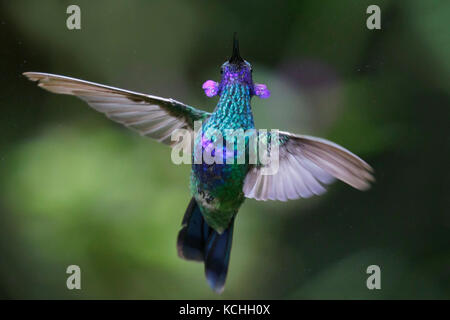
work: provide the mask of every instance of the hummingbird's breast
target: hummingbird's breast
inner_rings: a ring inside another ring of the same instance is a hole
[[[250,89],[246,86],[237,83],[227,86],[222,92],[221,97],[214,112],[202,125],[202,131],[196,137],[194,144],[194,152],[191,176],[191,191],[201,208],[203,214],[209,225],[217,230],[227,227],[230,220],[237,212],[245,198],[242,190],[245,177],[249,169],[247,161],[238,163],[238,159],[242,159],[242,153],[247,153],[248,143],[244,143],[244,149],[237,141],[236,136],[242,134],[247,130],[255,128],[250,103],[251,98]],[[202,161],[199,161],[199,154]]]
[[[243,84],[239,82],[234,82],[222,88],[220,99],[212,116],[208,120],[207,127],[213,127],[220,130],[231,129],[243,129],[245,130],[254,128],[254,122],[251,107],[251,92],[252,90],[249,85]]]

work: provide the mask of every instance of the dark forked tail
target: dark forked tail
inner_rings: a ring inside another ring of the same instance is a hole
[[[217,233],[214,229],[210,228],[204,219],[194,198],[192,198],[187,209],[182,222],[182,228],[178,235],[177,248],[179,257],[189,260],[203,261],[205,265],[205,275],[210,286],[215,292],[220,293],[223,291],[228,269],[232,241],[234,218],[227,229],[221,234]]]

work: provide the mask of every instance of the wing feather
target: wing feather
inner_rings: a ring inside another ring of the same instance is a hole
[[[246,197],[261,200],[278,200],[285,201],[289,199],[306,198],[316,195],[322,195],[326,190],[324,185],[332,183],[336,178],[360,190],[366,190],[374,180],[372,173],[373,169],[363,160],[343,147],[324,139],[313,137],[293,134],[286,132],[279,132],[279,168],[275,174],[267,175],[262,174],[262,165],[252,167],[247,174],[244,184],[243,191]],[[270,162],[267,166],[271,166]]]
[[[109,118],[114,121],[122,124],[140,133],[141,135],[150,137],[167,144],[171,144],[170,136],[173,130],[182,128],[192,130],[194,121],[203,120],[211,114],[194,108],[172,99],[168,99],[112,87],[69,77],[45,73],[33,72],[25,72],[24,74],[28,79],[38,82],[38,86],[53,93],[61,94],[74,95],[86,102],[95,110],[105,114]]]

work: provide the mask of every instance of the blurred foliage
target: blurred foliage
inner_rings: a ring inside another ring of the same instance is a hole
[[[0,122],[0,298],[99,298],[176,299],[191,298],[357,299],[450,298],[450,243],[449,162],[450,50],[449,33],[450,3],[446,1],[244,1],[75,1],[82,9],[82,30],[69,32],[66,27],[66,7],[74,1],[0,1],[0,75],[2,116]],[[205,98],[200,87],[206,79],[219,79],[219,67],[230,53],[232,31],[240,34],[242,55],[253,64],[255,81],[267,84],[273,93],[271,99],[252,102],[257,126],[323,136],[341,144],[363,157],[375,168],[377,181],[369,192],[361,193],[338,182],[322,197],[283,203],[246,201],[237,219],[226,291],[219,297],[210,291],[204,278],[202,265],[178,259],[175,247],[177,232],[190,197],[188,186],[189,167],[172,165],[168,148],[134,134],[102,117],[77,99],[45,93],[20,75],[25,71],[51,72],[177,99],[210,111],[217,100]],[[66,290],[66,266],[77,263],[82,269],[82,291]],[[382,291],[369,291],[365,286],[367,265],[378,264],[382,271]],[[366,29],[366,7],[376,3],[382,8],[382,30],[373,31]]]

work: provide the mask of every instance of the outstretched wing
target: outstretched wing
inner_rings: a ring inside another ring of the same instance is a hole
[[[181,128],[193,130],[193,123],[197,120],[202,120],[208,117],[210,113],[199,110],[172,99],[168,99],[121,89],[77,79],[63,76],[36,72],[25,72],[24,75],[29,79],[33,81],[37,81],[39,86],[53,93],[73,95],[83,100],[96,110],[103,113],[109,118],[139,132],[141,135],[150,137],[167,144],[171,144],[170,136],[173,131]]]
[[[372,174],[373,170],[367,163],[346,149],[332,142],[319,138],[288,133],[279,131],[279,169],[274,175],[262,175],[262,165],[255,166],[247,173],[243,189],[246,197],[258,200],[278,200],[285,201],[289,199],[305,198],[315,195],[320,195],[326,191],[323,185],[333,182],[335,178],[344,182],[359,190],[367,190],[370,186],[370,182],[374,181]]]

